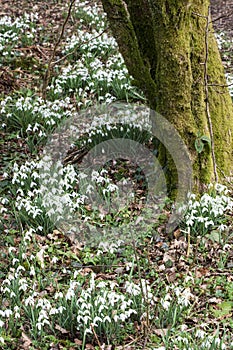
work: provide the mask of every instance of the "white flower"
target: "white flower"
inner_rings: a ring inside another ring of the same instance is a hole
[[[102,304],[103,305],[100,305],[98,312],[99,310],[99,314],[101,314],[101,313],[104,309],[108,309],[108,307],[107,306]]]
[[[25,268],[21,265],[19,265],[16,270],[17,274],[18,273],[21,271],[25,271]]]
[[[127,317],[126,314],[121,313],[119,316],[119,319],[123,321],[124,322],[125,321]]]
[[[65,309],[66,311],[66,308],[62,306],[60,306],[60,308],[59,306],[57,310],[60,311],[58,312],[62,314]]]
[[[61,292],[56,292],[54,297],[56,301],[58,298],[63,298],[63,293]]]
[[[96,316],[93,321],[92,324],[94,327],[98,327],[98,322],[102,323],[103,322],[101,318],[97,316]]]
[[[13,314],[12,311],[13,310],[7,309],[5,311],[5,316],[8,317]]]
[[[26,280],[22,279],[20,280],[19,281],[20,286],[19,289],[20,290],[26,291],[28,287],[28,283],[27,285]]]
[[[105,316],[103,320],[103,322],[107,322],[111,323],[112,322],[109,316]]]
[[[72,298],[73,296],[74,298],[75,294],[73,289],[69,288],[65,296],[66,301],[67,300],[71,300]]]
[[[166,310],[168,310],[170,306],[170,302],[167,300],[161,299],[160,304],[161,302],[162,307]]]
[[[30,273],[29,271],[30,276],[35,276],[35,269],[33,265],[30,267]]]
[[[96,287],[99,288],[105,288],[106,287],[106,283],[103,281],[101,281],[101,283],[100,281]]]
[[[11,251],[15,252],[16,250],[16,248],[14,247],[9,247],[9,253],[13,252]]]
[[[26,306],[31,305],[29,306],[34,306],[35,302],[34,303],[34,298],[31,296],[29,296],[26,300],[25,298],[25,302],[24,302]]]
[[[17,311],[14,316],[17,320],[18,319],[21,317],[19,313]]]
[[[54,256],[51,261],[52,263],[56,264],[59,259],[55,256]]]
[[[41,328],[42,329],[43,324],[41,323],[37,323],[36,326],[40,332]]]
[[[137,285],[131,282],[126,281],[125,286],[126,292],[132,295],[136,296],[141,294],[141,288]]]
[[[195,332],[197,333],[195,334],[197,338],[203,339],[204,338],[206,334],[203,330],[199,329]]]
[[[2,283],[2,285],[6,284],[10,285],[11,284],[9,276],[8,275],[8,279],[5,279]]]
[[[14,265],[19,262],[19,259],[15,258],[13,258],[12,263],[12,265]]]
[[[90,328],[86,328],[84,332],[84,334],[89,334],[87,333],[92,334],[92,330]]]
[[[86,315],[83,317],[84,324],[86,325],[89,323],[87,322],[91,320],[91,317]]]

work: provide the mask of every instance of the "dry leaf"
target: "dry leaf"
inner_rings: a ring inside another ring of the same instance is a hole
[[[170,329],[154,329],[153,332],[154,333],[158,336],[162,336],[161,337],[166,335],[169,330]]]
[[[216,303],[217,304],[222,302],[222,300],[223,299],[214,297],[212,298],[211,298],[207,301],[210,303]]]
[[[75,345],[76,344],[82,346],[83,342],[80,340],[76,338],[74,340]]]
[[[22,335],[23,345],[22,344],[23,349],[28,349],[32,342],[30,338],[23,332],[22,331]]]
[[[198,268],[195,270],[195,274],[196,278],[200,278],[207,275],[209,273],[209,269],[205,268]]]
[[[59,331],[63,334],[66,334],[70,332],[56,324],[55,327],[55,329]]]
[[[176,279],[176,272],[173,272],[166,275],[166,277],[168,282],[171,283],[175,281]]]
[[[174,259],[167,253],[165,253],[163,257],[163,262],[165,263],[169,261],[174,261]]]
[[[174,231],[174,236],[177,240],[179,238],[181,234],[181,230],[180,229],[176,229],[178,230]]]
[[[159,266],[159,271],[164,271],[166,269],[164,264],[163,264]]]

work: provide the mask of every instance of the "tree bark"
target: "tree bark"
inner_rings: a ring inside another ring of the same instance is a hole
[[[193,166],[193,176],[196,188],[200,188],[212,181],[216,180],[214,168],[216,162],[218,176],[222,181],[225,176],[230,176],[233,168],[233,110],[232,101],[226,83],[224,71],[209,14],[209,0],[102,0],[103,8],[107,14],[111,29],[117,41],[129,72],[135,80],[135,84],[143,91],[150,107],[160,114],[173,124],[188,147]],[[172,189],[174,185],[174,165],[171,156],[161,148],[159,157],[161,161],[167,164],[168,170],[168,176]],[[212,147],[206,142],[202,152],[198,153],[195,147],[195,142],[198,137],[205,135],[211,139]]]

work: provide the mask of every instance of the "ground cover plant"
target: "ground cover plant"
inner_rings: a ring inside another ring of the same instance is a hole
[[[98,104],[105,106],[117,101],[135,103],[137,107],[146,102],[142,93],[135,88],[112,36],[100,3],[89,1],[60,2],[52,1],[30,3],[18,1],[14,10],[4,1],[5,14],[0,18],[0,70],[1,78],[0,113],[1,155],[0,170],[0,248],[0,349],[7,349],[179,349],[233,349],[233,314],[232,189],[230,184],[212,184],[200,195],[190,193],[183,219],[170,236],[166,232],[166,224],[171,214],[173,203],[167,198],[157,202],[157,209],[151,207],[143,218],[141,212],[147,193],[146,181],[142,169],[122,158],[108,161],[97,171],[92,172],[93,188],[87,186],[85,194],[78,191],[86,176],[75,167],[95,145],[112,137],[122,137],[142,143],[156,155],[157,142],[135,120],[118,128],[106,122],[89,126],[79,119],[80,137],[70,146],[63,163],[58,163],[54,177],[44,171],[43,151],[49,136],[60,125],[75,115],[79,117],[86,108]],[[91,246],[75,236],[59,223],[65,213],[64,207],[69,215],[78,214],[86,230],[91,223],[98,228],[113,227],[126,227],[135,218],[139,234],[136,239],[126,243],[123,236],[110,240],[103,240]],[[110,204],[122,197],[125,202],[115,211],[97,210],[86,201],[94,188]],[[219,33],[218,38],[224,56],[229,49],[229,38]],[[53,202],[47,197],[41,184],[53,190]],[[228,82],[232,81],[232,67],[227,65]],[[65,29],[57,46],[59,36],[52,28],[56,28],[58,33]],[[58,194],[56,184],[58,180],[63,182]],[[131,185],[127,193],[127,184]]]

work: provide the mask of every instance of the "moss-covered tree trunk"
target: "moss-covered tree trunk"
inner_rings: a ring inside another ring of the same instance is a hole
[[[138,87],[143,91],[151,108],[155,110],[173,124],[188,147],[193,165],[194,183],[199,187],[216,179],[215,163],[219,179],[230,175],[233,168],[233,114],[232,101],[226,83],[223,67],[214,34],[209,12],[209,0],[101,0],[112,30],[129,71]],[[205,146],[202,152],[198,153],[195,147],[195,141],[199,136],[208,136],[212,143],[212,147],[204,141]],[[174,178],[172,160],[170,156],[161,151],[160,157],[163,162],[167,162],[171,184]]]

